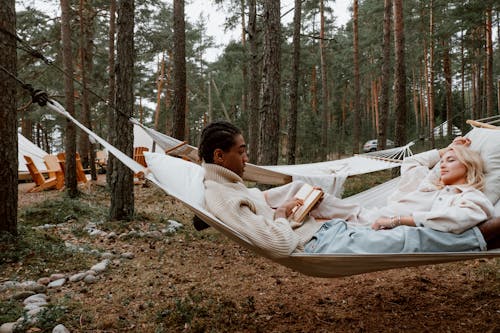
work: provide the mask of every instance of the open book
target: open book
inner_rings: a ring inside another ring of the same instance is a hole
[[[303,205],[295,207],[292,213],[292,219],[297,222],[302,222],[307,215],[316,204],[322,197],[324,192],[319,189],[316,189],[312,186],[308,184],[304,184],[296,194],[294,197],[298,198],[303,200]]]

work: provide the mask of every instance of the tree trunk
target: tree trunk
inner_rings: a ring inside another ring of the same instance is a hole
[[[92,130],[91,111],[89,99],[88,82],[88,78],[87,74],[92,74],[92,62],[93,34],[90,29],[93,25],[93,21],[94,13],[92,13],[92,7],[87,5],[85,0],[80,0],[80,8],[79,12],[80,16],[80,53],[81,69],[82,91],[82,102],[81,106],[82,114],[82,122],[88,129]],[[80,145],[81,149],[80,154],[82,163],[85,168],[90,168],[91,176],[93,180],[97,180],[95,161],[95,153],[93,145],[89,140],[89,136],[81,131],[80,133]]]
[[[359,58],[358,25],[358,0],[353,0],[353,51],[354,73],[354,93],[353,136],[353,154],[359,154],[360,136],[360,85],[359,62]]]
[[[18,174],[18,151],[17,128],[16,97],[16,82],[2,70],[0,70],[0,103],[2,106],[0,109],[0,136],[2,144],[0,147],[0,176],[2,180],[0,184],[0,233],[7,232],[13,235],[17,235]],[[16,75],[16,41],[15,37],[16,27],[15,0],[0,0],[0,28],[10,34],[3,33],[3,37],[0,40],[0,65],[7,69],[11,74]]]
[[[450,55],[450,50],[448,38],[446,36],[443,42],[443,69],[445,81],[446,101],[446,119],[448,123],[446,136],[451,140],[452,136],[453,121],[452,88],[452,77]]]
[[[116,91],[115,84],[116,86],[115,73],[115,44],[116,22],[116,0],[110,0],[110,11],[108,43],[109,50],[108,57],[108,71],[109,75],[108,82],[109,89],[108,94],[108,100],[109,108],[107,114],[108,135],[107,136],[108,142],[114,142],[115,140],[112,129],[115,127],[115,113],[114,109],[115,107],[114,100]],[[111,181],[114,161],[115,159],[112,154],[108,154],[106,173],[106,180],[109,187],[111,187]]]
[[[174,0],[174,6],[173,10],[174,20],[173,28],[174,32],[174,92],[173,115],[173,136],[180,140],[186,140],[186,57],[185,34],[185,23],[184,0]]]
[[[395,52],[395,101],[396,128],[395,135],[395,142],[397,146],[402,146],[406,144],[406,115],[407,111],[406,102],[406,73],[405,64],[404,43],[403,5],[402,0],[394,0],[394,30]]]
[[[67,111],[70,115],[75,116],[73,73],[73,63],[71,39],[71,28],[70,21],[71,17],[69,0],[61,0],[61,26],[63,57],[63,66],[66,74],[64,78],[65,102]],[[78,196],[77,180],[76,173],[76,127],[71,121],[67,120],[65,148],[65,186],[69,197],[74,198]]]
[[[434,17],[433,0],[431,0],[429,7],[429,60],[428,67],[429,73],[428,92],[429,90],[428,99],[428,109],[429,117],[428,115],[429,123],[429,135],[431,147],[434,148],[435,146],[434,131],[435,123],[434,100]]]
[[[164,57],[165,55],[163,52],[161,62],[158,67],[159,67],[159,71],[157,79],[157,93],[156,106],[154,116],[154,128],[155,130],[159,130],[159,123],[161,108],[161,95],[163,90],[163,86],[165,74],[165,61]]]
[[[134,0],[120,0],[118,8],[118,14],[117,55],[116,78],[117,82],[115,102],[116,108],[114,134],[116,139],[114,145],[121,151],[129,156],[133,156],[133,125],[129,122],[129,118],[133,116],[134,104],[133,78],[134,76]],[[134,211],[134,203],[133,174],[131,170],[119,161],[115,160],[111,185],[111,193],[110,220],[129,220],[133,217]]]
[[[278,160],[278,150],[280,130],[279,125],[280,101],[280,60],[281,52],[280,48],[281,44],[280,5],[280,0],[265,0],[263,5],[264,11],[263,18],[265,27],[264,40],[263,73],[263,93],[261,110],[258,161],[260,165],[276,165]]]
[[[324,0],[320,0],[320,43],[319,41],[320,48],[321,73],[322,87],[322,121],[321,142],[322,150],[321,148],[322,157],[321,155],[322,160],[326,160],[328,152],[328,109],[329,111],[328,103],[328,88],[326,56],[324,37],[325,24],[324,7]],[[359,141],[359,134],[358,139]]]
[[[296,160],[297,125],[298,109],[298,87],[300,71],[300,52],[301,48],[300,43],[301,19],[301,8],[302,0],[295,0],[294,16],[293,23],[293,53],[292,74],[290,92],[290,111],[288,117],[288,126],[287,130],[288,134],[287,149],[288,155],[287,160],[287,164],[295,164]]]
[[[242,62],[242,91],[241,110],[241,114],[249,120],[247,112],[248,98],[248,90],[247,86],[248,78],[248,66],[247,61]],[[240,0],[241,20],[241,41],[244,52],[245,60],[247,59],[247,54],[246,31],[245,8],[245,0]],[[248,120],[247,123],[248,125]]]
[[[388,119],[389,111],[389,87],[390,83],[391,53],[391,28],[392,6],[392,0],[384,0],[384,7],[383,49],[382,72],[381,96],[378,133],[378,146],[381,150],[386,148]]]
[[[488,118],[494,114],[494,94],[493,71],[493,54],[492,31],[492,10],[490,5],[486,10],[486,64],[485,73],[486,95],[486,111]]]
[[[259,73],[260,69],[258,55],[258,46],[257,23],[256,0],[249,0],[248,38],[250,61],[250,71],[248,88],[249,92],[249,100],[248,106],[250,118],[249,121],[249,160],[255,163],[258,157],[259,141],[259,125],[260,121],[259,104]]]

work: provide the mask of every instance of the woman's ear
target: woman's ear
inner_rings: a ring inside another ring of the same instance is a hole
[[[224,159],[224,152],[222,149],[218,148],[214,150],[213,157],[214,163],[220,165],[223,163]]]

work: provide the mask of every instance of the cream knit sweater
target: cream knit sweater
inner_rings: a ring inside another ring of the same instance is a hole
[[[296,251],[302,251],[304,244],[309,241],[322,224],[309,217],[302,223],[291,222],[284,218],[274,219],[274,210],[267,203],[263,192],[256,188],[248,189],[239,176],[226,168],[214,164],[204,163],[205,173],[205,203],[208,210],[226,224],[244,236],[254,245],[266,251],[272,257],[285,257]],[[290,195],[286,189],[282,195]]]

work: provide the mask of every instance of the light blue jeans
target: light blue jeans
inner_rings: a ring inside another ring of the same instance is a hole
[[[313,237],[305,246],[304,252],[309,253],[400,253],[423,252],[451,252],[486,251],[486,243],[479,229],[475,227],[460,234],[456,234],[437,231],[429,228],[401,226],[392,229],[376,231],[367,226],[357,226],[340,219],[334,219],[327,222],[315,233]]]

